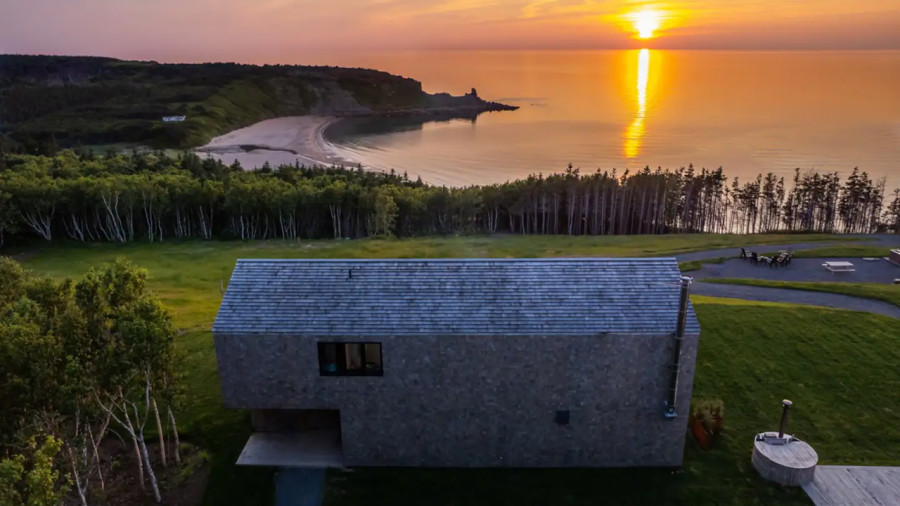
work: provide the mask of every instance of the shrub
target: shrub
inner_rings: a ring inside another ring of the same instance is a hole
[[[715,436],[722,428],[724,412],[724,402],[720,399],[705,399],[701,398],[693,400],[691,408],[691,415],[692,419],[699,421],[706,433],[711,436]]]

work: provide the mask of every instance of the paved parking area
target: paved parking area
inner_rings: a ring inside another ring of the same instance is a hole
[[[792,282],[837,282],[890,284],[900,277],[900,267],[880,257],[870,261],[859,258],[794,258],[788,267],[772,267],[737,258],[731,258],[720,264],[702,264],[700,269],[686,273],[696,280],[692,288],[692,293],[700,295],[782,303],[790,303],[820,306],[859,311],[865,311],[900,318],[900,307],[881,301],[830,293],[792,289],[725,284],[703,283],[705,279],[727,278],[753,279]],[[740,249],[731,248],[726,250],[713,250],[686,254],[677,256],[678,262],[736,256]],[[829,244],[806,243],[807,244],[776,245],[749,247],[747,251],[755,251],[761,254],[776,253],[783,249],[801,250],[825,246]],[[885,247],[885,254],[892,248],[900,247],[900,236],[876,236],[878,240],[865,243]],[[822,264],[828,261],[848,261],[854,264],[855,272],[830,272]]]
[[[838,246],[857,245],[884,248],[886,256],[891,249],[900,248],[900,235],[882,234],[872,235],[849,235],[844,237],[848,238],[861,239],[861,241],[821,242],[797,243],[774,245],[757,245],[750,243],[743,245],[748,251],[771,252],[783,249],[796,251]],[[735,257],[739,255],[739,247],[726,248],[693,252],[676,255],[677,262],[685,262],[697,260],[705,260]]]
[[[703,264],[701,269],[687,274],[699,278],[747,278],[782,281],[843,282],[876,283],[890,284],[895,279],[900,277],[900,267],[881,258],[874,261],[866,261],[861,258],[794,258],[788,266],[770,267],[763,264],[755,264],[748,260],[730,259],[721,264]],[[821,265],[828,261],[848,261],[854,264],[855,272],[830,272]]]

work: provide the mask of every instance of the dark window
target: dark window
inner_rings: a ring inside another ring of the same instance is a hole
[[[351,343],[319,342],[318,347],[320,374],[324,376],[383,376],[381,344],[374,342],[355,342]]]

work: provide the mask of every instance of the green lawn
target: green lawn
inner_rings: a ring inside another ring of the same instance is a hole
[[[896,367],[900,353],[895,341],[896,321],[870,314],[694,297],[703,329],[695,390],[698,395],[720,397],[726,402],[726,430],[718,447],[707,454],[695,449],[689,438],[684,470],[475,471],[373,470],[329,474],[326,503],[331,506],[365,504],[647,504],[809,504],[801,493],[766,485],[750,469],[749,456],[752,434],[776,426],[781,398],[790,397],[796,402],[794,430],[818,449],[823,463],[900,464],[894,450],[900,442],[900,381]],[[232,464],[250,432],[247,413],[222,409],[210,327],[235,260],[242,257],[363,257],[652,256],[762,242],[802,242],[838,239],[830,236],[682,236],[584,237],[478,237],[348,241],[184,242],[126,245],[68,245],[33,248],[18,255],[30,269],[57,277],[79,277],[92,266],[122,256],[150,270],[149,286],[175,315],[176,325],[183,331],[176,342],[185,355],[183,367],[188,395],[179,419],[184,438],[211,451],[214,466],[205,504],[254,505],[271,502],[272,471],[238,468]]]
[[[738,278],[705,278],[703,282],[726,284],[735,284],[766,287],[782,288],[823,292],[847,295],[884,301],[895,305],[900,306],[900,285],[892,285],[880,283],[819,282],[808,282],[786,281],[765,280]]]
[[[729,258],[725,257],[717,257],[717,258],[702,260],[698,260],[683,262],[679,263],[679,267],[682,272],[687,272],[694,271],[698,270],[702,268],[703,264],[722,264]]]

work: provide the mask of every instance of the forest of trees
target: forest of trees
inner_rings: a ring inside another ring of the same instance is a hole
[[[7,155],[0,159],[0,241],[27,239],[123,242],[180,239],[347,238],[468,233],[603,235],[617,234],[811,232],[838,233],[900,233],[900,190],[886,191],[884,182],[855,169],[843,181],[837,174],[798,170],[788,181],[769,173],[745,182],[728,178],[722,170],[696,169],[582,172],[569,166],[564,172],[493,185],[452,188],[427,185],[404,176],[353,169],[286,166],[249,171],[188,153],[173,159],[158,153],[124,153],[103,155],[62,151],[53,156]]]
[[[161,470],[178,467],[182,459],[174,410],[178,399],[173,329],[170,318],[157,299],[145,291],[146,273],[121,260],[90,271],[80,282],[54,280],[32,274],[8,258],[0,257],[0,505],[57,506],[66,497],[66,504],[124,503],[143,504],[149,497],[160,503],[164,491]],[[121,483],[132,483],[133,490],[122,490]],[[137,501],[125,501],[124,494]]]

